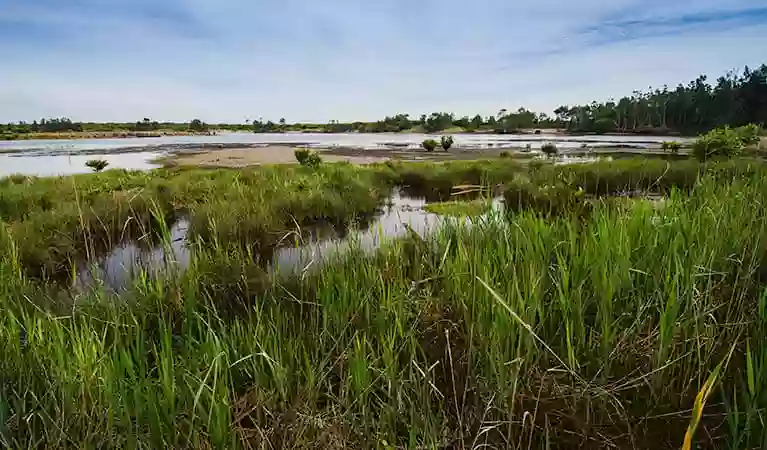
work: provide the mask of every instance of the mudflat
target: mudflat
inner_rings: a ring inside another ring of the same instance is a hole
[[[221,149],[208,149],[174,153],[157,161],[159,163],[169,165],[209,167],[228,167],[232,168],[271,164],[291,164],[296,163],[294,152],[296,147],[284,145],[269,145],[271,146]],[[502,150],[494,149],[452,149],[448,152],[441,151],[429,152],[419,149],[377,149],[335,148],[333,149],[317,149],[324,161],[331,162],[339,162],[343,161],[358,164],[368,164],[382,162],[390,160],[440,160],[473,159],[498,156]]]

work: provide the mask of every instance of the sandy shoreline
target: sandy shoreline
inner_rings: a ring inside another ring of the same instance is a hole
[[[473,160],[500,157],[502,153],[510,153],[515,157],[529,157],[539,154],[538,150],[532,152],[525,146],[511,145],[507,142],[496,146],[456,146],[446,152],[439,148],[433,152],[428,152],[421,148],[395,145],[375,149],[354,147],[314,148],[326,162],[347,162],[357,164],[373,164],[392,160],[399,161]],[[257,165],[274,164],[297,164],[294,154],[295,149],[307,146],[293,142],[270,145],[235,144],[223,145],[199,146],[195,148],[180,148],[170,151],[167,155],[155,161],[155,163],[170,166],[222,167],[238,168]],[[632,143],[609,146],[600,146],[562,149],[562,154],[573,156],[582,156],[597,155],[622,157],[643,155],[652,156],[675,156],[661,150],[660,145],[643,147]],[[690,152],[685,147],[677,156],[684,157]]]
[[[224,167],[234,168],[268,164],[296,164],[294,153],[296,147],[284,145],[271,145],[263,147],[251,147],[216,149],[208,149],[173,153],[155,162],[169,166]],[[348,162],[356,164],[367,164],[378,163],[392,160],[409,161],[423,161],[469,159],[497,157],[506,149],[496,148],[454,148],[447,152],[441,151],[427,152],[421,149],[369,149],[347,148],[342,147],[331,149],[316,149],[325,162]]]

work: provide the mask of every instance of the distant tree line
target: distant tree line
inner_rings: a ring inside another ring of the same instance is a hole
[[[688,133],[699,133],[725,125],[740,126],[751,123],[767,126],[767,64],[754,70],[747,67],[741,72],[732,71],[720,77],[712,84],[707,82],[707,75],[702,75],[686,84],[679,84],[675,89],[663,88],[637,91],[616,101],[594,102],[584,105],[557,107],[552,118],[544,113],[538,114],[524,108],[513,111],[502,109],[494,117],[481,115],[457,117],[452,113],[436,112],[413,119],[407,114],[399,114],[374,122],[358,122],[343,123],[332,121],[325,125],[311,124],[281,124],[254,122],[254,132],[304,131],[309,130],[333,133],[344,132],[401,132],[405,131],[435,133],[446,131],[513,133],[526,129],[562,128],[573,132]]]
[[[68,118],[64,117],[60,118],[42,119],[31,122],[33,123],[20,122],[16,124],[0,125],[0,130],[3,130],[9,133],[14,133],[19,134],[39,132],[56,132],[79,131],[83,131],[83,125]]]
[[[480,115],[457,117],[452,113],[438,112],[412,119],[409,114],[399,114],[373,122],[364,122],[360,121],[350,122],[331,121],[326,124],[286,124],[283,119],[278,123],[259,120],[253,122],[253,131],[257,133],[267,133],[291,131],[311,131],[331,133],[342,133],[357,132],[366,133],[403,132],[407,131],[416,132],[434,133],[444,131],[480,131],[500,133],[509,133],[528,128],[549,128],[563,125],[551,119],[545,114],[536,114],[523,108],[515,112],[509,113],[505,110],[501,110],[498,115],[484,117]]]
[[[158,122],[148,118],[132,123],[114,123],[75,122],[66,117],[36,120],[31,123],[24,122],[0,124],[0,137],[38,133],[83,132],[135,132],[148,133],[164,131],[175,132],[207,132],[211,126],[198,119],[194,119],[188,123]],[[250,125],[242,125],[242,129],[250,129]],[[226,128],[228,125],[221,124]]]
[[[570,130],[579,131],[609,132],[613,131],[654,133],[668,131],[695,133],[726,125],[740,126],[752,123],[764,126],[767,122],[767,65],[762,64],[756,71],[747,67],[741,72],[732,71],[720,77],[712,84],[707,82],[707,77],[702,75],[685,85],[680,83],[676,88],[651,89],[646,92],[637,91],[616,101],[598,102],[577,106],[560,106],[554,111],[557,120]]]
[[[747,67],[742,72],[732,71],[718,78],[712,85],[704,74],[686,84],[679,84],[674,90],[667,87],[635,92],[620,99],[574,106],[564,105],[557,108],[552,116],[520,108],[515,111],[501,110],[495,115],[458,116],[447,112],[436,112],[415,117],[401,113],[373,122],[347,122],[331,121],[325,124],[299,123],[288,124],[284,118],[275,121],[260,119],[244,124],[217,124],[211,126],[197,119],[184,123],[157,122],[148,118],[132,123],[86,123],[74,122],[66,117],[4,125],[0,125],[0,138],[28,133],[83,131],[103,132],[114,131],[157,132],[164,130],[179,132],[206,132],[209,128],[236,131],[250,131],[258,133],[275,133],[291,131],[305,131],[331,133],[357,132],[372,133],[409,131],[426,133],[463,132],[513,133],[527,129],[563,128],[573,132],[601,133],[614,132],[647,133],[699,133],[725,125],[739,126],[751,123],[767,126],[767,64],[753,70]]]

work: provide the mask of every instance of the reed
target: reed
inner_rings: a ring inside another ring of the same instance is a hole
[[[426,239],[413,235],[387,243],[372,254],[357,248],[288,281],[263,272],[254,262],[254,248],[238,244],[261,219],[276,227],[287,217],[313,219],[354,214],[375,204],[386,187],[402,182],[401,170],[428,172],[422,167],[357,168],[327,164],[313,170],[276,168],[259,171],[189,171],[126,174],[112,171],[77,178],[32,180],[24,193],[8,181],[2,189],[0,245],[0,445],[8,448],[73,447],[104,448],[170,447],[219,448],[681,448],[766,448],[767,388],[767,259],[767,182],[759,169],[744,163],[737,168],[693,165],[696,181],[668,186],[662,207],[641,198],[625,206],[595,200],[588,214],[545,215],[527,208],[512,215],[494,211],[471,222],[450,221]],[[61,226],[81,231],[86,225],[61,222],[59,199],[102,213],[97,199],[133,189],[154,192],[144,203],[123,200],[152,223],[159,240],[168,242],[167,215],[182,209],[198,219],[189,269],[152,276],[138,274],[131,289],[119,296],[97,289],[67,297],[28,273],[25,243],[13,228],[53,210]],[[658,175],[621,181],[607,165],[561,170],[549,165],[521,173],[530,180],[555,179],[595,194],[644,183]],[[480,175],[480,180],[520,177],[519,171]],[[52,203],[45,212],[41,206],[46,194]]]

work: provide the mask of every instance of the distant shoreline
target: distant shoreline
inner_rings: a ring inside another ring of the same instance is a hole
[[[27,133],[8,135],[0,135],[0,141],[61,140],[130,139],[157,138],[179,136],[210,136],[233,133],[267,134],[359,134],[382,135],[390,134],[401,135],[414,134],[437,135],[465,135],[522,136],[554,135],[580,137],[597,136],[647,136],[677,138],[694,136],[671,132],[662,133],[636,132],[615,132],[605,133],[568,131],[561,129],[528,129],[505,133],[501,133],[484,130],[479,131],[451,130],[429,133],[413,130],[409,130],[397,132],[332,132],[316,129],[266,133],[247,131],[232,131],[224,129],[216,129],[205,132],[179,131],[112,131],[98,132],[94,131],[76,132],[61,132]]]
[[[0,135],[0,141],[52,140],[78,140],[103,139],[156,138],[170,136],[202,136],[213,135],[213,132],[172,131],[171,129],[166,131],[86,131],[78,132],[74,131],[60,132],[41,132],[10,134]]]
[[[508,146],[491,148],[473,147],[455,147],[446,152],[442,151],[427,152],[423,149],[401,148],[364,149],[351,147],[315,148],[325,162],[346,162],[356,164],[364,164],[379,163],[392,160],[397,161],[429,161],[472,160],[503,157],[507,153],[516,158],[531,158],[540,155],[539,151],[532,151],[520,146]],[[257,147],[249,146],[233,146],[225,148],[210,147],[184,151],[173,152],[152,161],[152,163],[169,167],[240,168],[252,166],[275,164],[297,164],[294,154],[295,146],[288,143]],[[678,154],[672,154],[662,151],[660,147],[644,148],[635,148],[617,145],[587,149],[569,149],[562,152],[562,156],[579,157],[609,156],[620,157],[651,156],[684,159],[690,156],[686,150]]]

